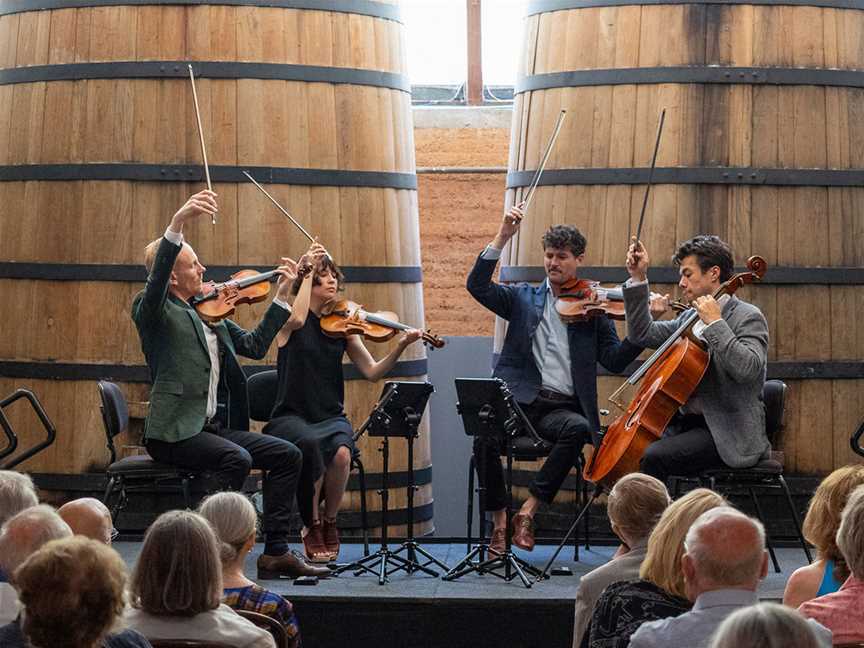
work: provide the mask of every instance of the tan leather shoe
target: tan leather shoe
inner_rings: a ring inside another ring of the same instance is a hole
[[[534,531],[535,527],[533,518],[522,514],[518,514],[513,517],[513,527],[512,544],[526,551],[533,551],[535,543]]]
[[[326,567],[315,566],[306,562],[301,555],[296,552],[290,550],[279,556],[272,556],[264,554],[260,555],[257,560],[258,578],[262,579],[295,578],[301,576],[310,576],[325,577],[330,575],[331,571]]]
[[[340,550],[340,539],[335,517],[331,520],[324,517],[322,528],[323,542],[331,560],[336,560]]]
[[[498,528],[494,529],[490,541],[489,548],[499,554],[503,554],[506,550],[506,528]]]

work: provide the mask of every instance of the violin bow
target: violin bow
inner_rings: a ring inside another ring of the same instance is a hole
[[[522,205],[523,209],[526,213],[532,200],[541,176],[550,157],[553,148],[562,127],[564,119],[566,116],[566,110],[561,109],[554,128],[541,159],[541,161],[529,186],[526,197],[523,198]]]
[[[198,131],[202,155],[207,188],[210,191],[212,191],[212,186],[208,163],[203,130],[197,94],[193,69],[191,63],[188,66],[192,91]],[[211,214],[212,225],[216,226],[216,213]]]
[[[636,241],[639,242],[641,238],[641,233],[648,200],[650,191],[653,181],[653,177],[665,118],[666,109],[663,108],[660,115],[657,133],[649,174],[648,181],[645,191],[636,236]],[[630,244],[630,240],[628,238],[628,248]]]

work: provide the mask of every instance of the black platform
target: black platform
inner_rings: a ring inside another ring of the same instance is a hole
[[[417,648],[567,648],[571,647],[574,598],[580,575],[609,560],[614,547],[597,547],[581,552],[581,563],[572,562],[572,547],[565,550],[557,564],[566,565],[573,570],[574,576],[557,576],[526,589],[517,581],[506,583],[493,576],[469,575],[455,582],[447,582],[420,574],[394,574],[386,585],[379,586],[376,578],[370,575],[356,577],[350,574],[320,581],[317,586],[294,586],[291,580],[260,582],[267,588],[282,594],[293,603],[300,622],[305,648],[368,648],[396,647]],[[787,577],[806,561],[800,549],[784,548],[777,551],[784,573],[770,573],[759,589],[760,599],[780,601]],[[465,555],[465,544],[435,544],[424,538],[424,547],[450,566]],[[555,547],[540,545],[531,553],[520,552],[520,556],[542,568]],[[122,542],[114,544],[131,568],[140,550],[139,542]],[[362,556],[362,545],[343,545],[340,559],[346,561]],[[263,546],[259,544],[247,560],[247,575],[255,579],[255,562]]]

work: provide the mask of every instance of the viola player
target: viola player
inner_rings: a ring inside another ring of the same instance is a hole
[[[667,427],[661,439],[648,446],[640,465],[641,471],[663,481],[670,475],[693,475],[708,469],[721,467],[746,468],[754,465],[771,451],[766,434],[762,391],[766,376],[769,334],[766,319],[757,307],[730,294],[715,300],[713,294],[733,273],[733,255],[729,246],[716,235],[699,235],[681,244],[673,257],[673,262],[679,271],[679,286],[684,300],[697,310],[699,318],[692,331],[704,343],[711,355],[707,371],[690,398]],[[677,328],[685,313],[670,321],[652,321],[649,314],[648,253],[641,241],[634,241],[629,248],[626,264],[630,277],[623,290],[629,338],[647,347],[658,348]]]
[[[467,289],[478,302],[509,323],[503,347],[493,375],[504,380],[539,435],[553,444],[551,451],[530,487],[530,494],[513,520],[512,544],[529,551],[533,549],[535,532],[534,517],[541,503],[550,504],[570,471],[577,463],[583,447],[599,429],[596,374],[598,362],[611,372],[622,373],[643,349],[626,339],[621,342],[612,323],[604,314],[586,321],[565,324],[555,310],[555,301],[565,283],[575,278],[584,258],[587,241],[577,228],[569,225],[554,225],[542,237],[546,278],[537,288],[524,284],[505,286],[491,280],[503,247],[518,230],[523,214],[519,207],[512,207],[505,215],[495,237],[478,258],[467,280]],[[487,510],[492,511],[494,528],[490,547],[500,553],[505,550],[506,532],[505,491],[499,444],[493,443],[481,454],[481,439],[475,439],[474,451],[476,460],[485,455],[485,467],[478,466],[478,475],[485,480]]]
[[[388,373],[408,346],[422,337],[422,331],[410,328],[401,334],[395,347],[381,360],[374,360],[359,334],[336,338],[322,332],[321,320],[338,301],[344,278],[338,267],[322,246],[314,242],[302,260],[293,287],[296,294],[292,313],[277,335],[278,355],[278,394],[271,420],[264,429],[265,433],[288,441],[300,448],[303,457],[297,495],[298,506],[304,527],[301,533],[307,558],[314,562],[329,562],[338,556],[340,545],[337,523],[337,516],[347,484],[354,447],[352,427],[344,412],[344,380],[342,358],[345,353],[366,380],[375,382]]]
[[[307,564],[302,557],[288,550],[287,539],[290,526],[290,513],[300,471],[301,452],[287,441],[249,432],[248,404],[245,376],[235,355],[261,359],[288,318],[287,301],[296,265],[286,258],[279,270],[280,277],[277,295],[255,330],[246,331],[228,319],[211,326],[204,323],[188,301],[202,292],[202,279],[205,268],[183,236],[184,224],[200,217],[217,213],[216,193],[206,190],[193,195],[173,216],[162,238],[153,241],[145,248],[146,287],[133,298],[132,313],[153,383],[145,429],[145,446],[156,461],[196,471],[210,471],[221,489],[240,490],[251,468],[265,469],[263,530],[266,537],[265,551],[258,559],[259,578],[271,575],[326,575],[328,569]],[[218,395],[228,393],[226,411],[217,411]]]

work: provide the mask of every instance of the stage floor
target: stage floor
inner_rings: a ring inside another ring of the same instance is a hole
[[[353,646],[467,647],[490,646],[564,648],[571,644],[573,600],[580,576],[611,558],[615,547],[597,546],[587,550],[580,548],[580,562],[573,562],[573,547],[569,546],[563,550],[555,564],[570,567],[573,576],[554,576],[527,589],[516,579],[506,582],[491,575],[469,574],[456,581],[448,582],[420,573],[409,575],[402,572],[391,575],[389,581],[380,587],[376,576],[369,574],[355,577],[350,571],[334,578],[322,579],[315,586],[295,586],[291,580],[261,581],[267,588],[282,594],[293,603],[300,620],[306,648],[344,647],[347,640]],[[788,575],[807,561],[801,548],[784,548],[776,550],[783,572],[778,574],[771,570],[759,589],[760,599],[780,601]],[[465,544],[439,544],[430,542],[421,546],[449,566],[455,565],[466,553]],[[518,555],[540,569],[554,552],[554,546],[540,545],[531,553],[518,551]],[[131,569],[140,551],[140,542],[119,542],[114,545]],[[362,557],[362,545],[351,544],[342,546],[341,558],[347,562]],[[246,574],[255,579],[255,562],[264,545],[258,545],[248,558]]]

